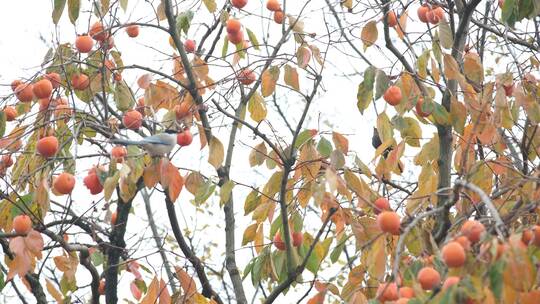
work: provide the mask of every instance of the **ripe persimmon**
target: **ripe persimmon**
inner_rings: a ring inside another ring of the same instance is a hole
[[[376,221],[378,226],[381,230],[381,231],[395,235],[399,235],[400,233],[400,219],[399,215],[395,212],[391,211],[382,211],[377,217]]]
[[[415,295],[414,289],[410,287],[404,286],[399,288],[399,296],[402,298],[413,298]]]
[[[13,164],[13,159],[12,159],[10,154],[4,154],[6,155],[2,155],[1,160],[1,164],[4,168],[8,168],[12,166]]]
[[[122,120],[123,125],[128,129],[137,130],[142,126],[142,123],[143,117],[141,113],[135,110],[128,110],[128,111],[124,113]]]
[[[380,197],[376,199],[373,204],[374,204],[374,210],[375,214],[378,214],[383,211],[389,211],[390,209],[390,205],[388,199],[387,199],[383,197]]]
[[[112,49],[113,48],[115,44],[114,39],[112,36],[109,36],[108,38],[103,41],[100,41],[99,43],[101,48],[108,50]]]
[[[428,11],[430,10],[428,6],[424,5],[423,5],[418,8],[417,13],[418,17],[421,22],[426,23],[428,22],[427,15]]]
[[[388,283],[383,283],[379,285],[376,294],[376,298],[383,303],[387,301],[394,301],[398,299],[399,298],[398,293],[398,288],[396,283],[390,282]]]
[[[110,220],[111,224],[111,225],[115,225],[117,221],[117,212],[115,211],[113,212],[112,212]]]
[[[188,129],[187,129],[177,134],[177,144],[181,146],[187,146],[191,144],[193,140],[193,137],[191,133]]]
[[[397,16],[395,12],[393,11],[389,11],[386,18],[387,22],[389,27],[395,27],[398,23]]]
[[[244,41],[244,36],[242,31],[239,31],[235,33],[228,33],[227,36],[228,40],[232,43],[236,45]]]
[[[534,236],[532,240],[532,244],[533,244],[538,247],[540,247],[540,225],[536,225],[536,226],[532,228],[532,229]]]
[[[12,106],[6,106],[3,111],[4,112],[6,116],[6,120],[9,121],[14,121],[17,116],[17,110]]]
[[[48,98],[50,97],[52,93],[53,87],[52,83],[47,79],[41,79],[33,85],[33,92],[34,96],[41,99],[42,98]]]
[[[187,53],[191,53],[195,52],[196,46],[196,45],[195,41],[191,39],[188,39],[184,41],[184,48]]]
[[[459,267],[463,266],[466,260],[466,252],[459,242],[452,241],[447,244],[442,248],[441,252],[443,261],[445,262],[448,267]]]
[[[74,188],[75,184],[75,179],[73,175],[69,173],[65,172],[59,175],[54,179],[53,183],[53,187],[56,192],[60,194],[70,194]]]
[[[139,26],[134,24],[126,27],[125,30],[128,36],[132,38],[134,38],[138,36],[139,34]]]
[[[14,217],[12,222],[12,226],[15,231],[15,233],[20,234],[27,234],[32,228],[32,222],[29,216],[25,214],[21,214]]]
[[[458,284],[460,280],[460,277],[454,276],[450,276],[448,277],[447,277],[442,286],[443,291],[444,290],[447,289],[452,286]]]
[[[240,21],[234,18],[229,18],[226,22],[226,29],[227,33],[231,33],[230,34],[239,32],[241,28],[241,24]]]
[[[117,163],[122,163],[124,159],[127,155],[127,149],[123,146],[116,146],[111,149],[111,157],[116,160]]]
[[[292,235],[292,243],[294,247],[298,247],[302,245],[303,241],[303,233],[299,231],[300,232],[294,232],[293,230]]]
[[[278,0],[268,0],[266,4],[266,8],[271,11],[276,12],[281,10],[280,2],[279,4]]]
[[[463,248],[466,251],[470,250],[471,243],[469,239],[465,236],[459,236],[455,238],[454,241],[460,244]]]
[[[286,246],[284,242],[281,237],[280,233],[276,233],[274,237],[273,242],[274,246],[279,250],[283,251],[286,250]]]
[[[104,27],[101,22],[97,21],[91,26],[89,31],[88,34],[94,39],[98,41],[103,41],[107,38],[108,34],[105,30]]]
[[[89,189],[91,194],[94,195],[101,193],[103,189],[103,186],[100,181],[99,178],[95,172],[90,171],[88,175],[83,179],[83,184]]]
[[[440,21],[444,19],[444,10],[440,7],[435,7],[433,8],[427,12],[426,17],[429,23],[434,24],[434,25],[439,23]]]
[[[460,231],[462,235],[466,236],[472,243],[475,243],[479,241],[485,231],[485,228],[483,224],[475,220],[467,220],[462,226]]]
[[[423,107],[424,101],[425,100],[421,97],[420,96],[415,106],[415,109],[419,117],[425,117],[423,118],[430,116],[432,112],[432,109],[431,109],[424,111]]]
[[[105,293],[105,280],[103,279],[102,278],[99,282],[98,288],[98,292],[100,295],[104,295]]]
[[[59,144],[58,139],[54,136],[48,136],[42,138],[37,142],[36,147],[37,152],[44,157],[50,157],[54,156],[58,152]]]
[[[247,4],[248,0],[231,0],[231,2],[232,6],[233,6],[239,9],[243,8],[246,4]]]
[[[389,104],[393,106],[394,106],[398,105],[401,101],[402,97],[401,89],[397,86],[390,86],[386,91],[383,96],[383,99]]]
[[[84,90],[88,87],[90,83],[89,78],[86,74],[80,73],[76,73],[78,74],[74,74],[71,78],[71,84],[74,89],[79,90]]]
[[[279,10],[279,11],[274,12],[273,19],[277,24],[283,24],[284,18],[285,16],[283,11]]]
[[[87,35],[81,35],[76,38],[75,42],[75,46],[80,53],[87,53],[91,51],[94,43],[91,37]]]
[[[249,85],[256,81],[257,75],[250,69],[245,68],[238,72],[237,77],[238,81],[245,85]]]
[[[44,78],[50,81],[53,87],[54,88],[58,88],[61,84],[61,77],[58,73],[52,72],[45,75],[44,74]]]
[[[419,271],[417,275],[417,279],[421,286],[424,290],[429,290],[433,289],[440,284],[441,280],[440,275],[438,271],[431,267],[424,267]]]
[[[10,86],[11,86],[12,91],[15,91],[17,87],[21,84],[23,84],[23,81],[22,81],[18,79],[12,81]]]
[[[534,238],[534,234],[533,231],[526,229],[528,230],[524,230],[522,233],[521,241],[526,245],[529,245],[533,239]]]
[[[27,84],[23,83],[23,84],[18,85],[15,90],[15,93],[19,101],[24,102],[30,102],[34,99],[33,86],[32,84]]]

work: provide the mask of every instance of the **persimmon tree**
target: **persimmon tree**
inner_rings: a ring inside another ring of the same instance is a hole
[[[40,68],[2,88],[3,110],[0,114],[2,192],[0,206],[0,240],[5,258],[0,264],[0,286],[4,300],[42,303],[103,302],[178,303],[536,303],[540,297],[538,265],[540,257],[539,186],[540,117],[538,67],[540,2],[534,0],[402,1],[377,0],[311,1],[202,0],[110,1],[55,0],[51,9],[56,34]],[[143,147],[115,145],[115,139],[144,137],[174,129],[178,144],[169,155],[150,155]],[[152,51],[154,59],[129,62],[125,54],[138,53],[137,47]],[[144,34],[162,38],[163,45],[144,45]],[[57,29],[68,26],[78,34],[68,37]],[[344,127],[351,121],[360,126],[355,134]],[[340,108],[355,109],[336,118]],[[135,10],[145,13],[137,20],[130,14]]]

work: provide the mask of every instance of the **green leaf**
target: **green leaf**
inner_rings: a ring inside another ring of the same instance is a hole
[[[518,18],[518,7],[516,1],[517,0],[505,0],[502,9],[501,18],[503,22],[508,24],[509,26],[513,27]]]
[[[0,273],[0,291],[2,291],[5,286],[5,283],[4,274],[1,270]]]
[[[127,10],[128,2],[128,0],[120,0],[120,4],[121,8],[125,11]]]
[[[95,250],[90,256],[91,260],[93,265],[96,266],[102,265],[104,261],[104,257],[100,250]]]
[[[413,147],[420,147],[420,139],[422,136],[422,131],[420,126],[417,120],[411,117],[404,117],[396,115],[396,116],[392,118],[392,122],[396,128],[400,131],[401,137],[405,140],[407,144]]]
[[[29,193],[18,198],[16,202],[16,204],[11,205],[11,217],[13,218],[21,214],[26,214],[30,211],[34,211],[32,207],[33,203],[33,197],[34,197],[33,193]]]
[[[63,12],[66,2],[66,0],[54,0],[54,3],[52,15],[53,22],[55,25],[59,23],[58,22]]]
[[[341,240],[339,240],[337,245],[332,251],[330,255],[330,259],[332,263],[335,263],[339,258],[339,257],[343,251],[344,248],[347,240],[346,236],[343,236]]]
[[[317,134],[317,131],[315,130],[310,129],[306,129],[300,133],[296,139],[296,140],[294,147],[298,149],[299,148],[305,143],[312,138]]]
[[[225,34],[224,38],[222,50],[221,55],[223,57],[225,57],[227,54],[228,49],[229,41],[226,35]]]
[[[440,44],[443,48],[447,49],[451,49],[453,45],[453,37],[449,22],[445,20],[442,20],[439,24]]]
[[[376,79],[375,96],[375,100],[379,99],[389,87],[389,82],[390,82],[389,78],[383,70],[378,69],[376,73]]]
[[[504,263],[500,261],[491,266],[489,269],[488,273],[489,277],[490,288],[493,292],[494,296],[499,300],[501,300],[502,293],[503,289],[504,280],[503,273],[504,267]]]
[[[375,77],[375,68],[371,66],[365,70],[364,75],[364,80],[359,84],[357,94],[357,106],[362,115],[364,111],[368,107],[370,103],[373,98],[373,89]]]
[[[4,111],[0,111],[0,137],[3,137],[5,133],[6,127],[6,115]]]
[[[320,154],[325,158],[328,158],[331,154],[333,150],[332,143],[325,138],[323,137],[322,136],[317,146],[317,149]]]
[[[80,8],[80,0],[68,0],[68,13],[71,23],[75,24],[76,20],[78,19]]]
[[[246,28],[246,29],[248,36],[249,39],[252,45],[255,49],[255,50],[259,50],[259,43],[257,39],[255,34],[248,28]]]
[[[114,99],[118,110],[123,112],[133,108],[136,102],[132,92],[130,88],[128,87],[124,81],[121,81],[116,84],[114,94]]]
[[[194,14],[191,10],[188,10],[188,11],[180,13],[176,18],[176,28],[179,34],[183,31],[186,35],[187,35],[191,22],[193,18]]]
[[[216,187],[216,185],[210,180],[208,180],[198,188],[194,198],[193,203],[198,206],[202,204],[207,201],[209,197],[213,194]]]
[[[435,123],[441,125],[449,125],[451,124],[451,120],[450,115],[446,109],[440,104],[438,103],[434,103],[434,110],[432,114],[434,119]]]
[[[214,13],[216,11],[217,7],[215,0],[203,0],[203,2],[210,13]]]

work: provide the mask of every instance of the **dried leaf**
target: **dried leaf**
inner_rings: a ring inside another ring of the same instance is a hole
[[[376,22],[377,21],[371,20],[362,28],[361,34],[361,38],[364,45],[364,50],[375,43],[378,37],[378,32]]]
[[[213,136],[210,141],[209,150],[209,162],[215,169],[219,169],[221,166],[223,162],[224,158],[224,147],[217,137]]]
[[[267,112],[266,103],[264,99],[258,92],[254,92],[254,93],[248,102],[248,110],[250,114],[251,120],[252,118],[255,122],[259,123],[266,118]]]
[[[285,71],[284,76],[284,82],[289,86],[293,88],[298,91],[299,90],[300,90],[299,84],[298,73],[296,69],[288,64],[286,64],[284,68]]]
[[[261,79],[262,80],[261,85],[261,89],[263,97],[271,96],[270,95],[274,92],[277,80],[279,79],[280,70],[277,66],[273,66],[263,72]]]

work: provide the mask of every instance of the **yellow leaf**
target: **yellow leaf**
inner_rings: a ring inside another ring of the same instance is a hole
[[[203,1],[209,12],[214,13],[216,11],[217,7],[217,6],[214,0],[203,0]]]
[[[299,89],[300,91],[299,82],[298,73],[296,69],[288,64],[286,64],[284,68],[285,71],[284,76],[284,82],[289,86],[293,88],[298,91]]]
[[[229,180],[223,184],[220,188],[220,205],[222,205],[228,202],[231,196],[232,191],[235,185],[235,184],[233,181]]]
[[[398,24],[399,25],[394,27],[397,33],[399,38],[403,40],[404,36],[404,32],[406,32],[407,23],[408,17],[408,11],[404,11],[404,13],[403,11],[399,17]]]
[[[114,175],[107,178],[104,183],[104,198],[107,202],[110,200],[115,189],[118,184],[120,177],[120,172],[116,172]]]
[[[50,295],[56,300],[58,304],[63,304],[64,302],[64,300],[61,294],[60,293],[50,281],[51,280],[45,279],[46,281],[46,288]]]
[[[308,180],[314,179],[318,175],[321,165],[320,156],[318,152],[312,142],[308,142],[302,146],[299,157],[298,166],[301,170],[303,176]]]
[[[209,157],[208,161],[215,169],[219,169],[221,166],[223,162],[224,158],[224,147],[217,137],[213,136],[211,137],[209,148]]]
[[[458,65],[456,61],[452,56],[448,54],[444,54],[444,73],[446,77],[450,80],[457,80],[463,76],[460,74]]]
[[[364,46],[364,50],[375,43],[378,37],[378,32],[376,22],[377,21],[371,20],[362,28],[361,34],[361,38],[363,42]]]
[[[266,104],[264,98],[262,98],[258,92],[254,92],[254,93],[248,102],[248,110],[250,114],[250,116],[255,122],[259,123],[266,118],[267,112]]]
[[[478,54],[471,52],[465,54],[464,59],[464,63],[463,67],[464,71],[464,75],[470,80],[474,82],[475,84],[480,85],[483,83],[484,77],[484,72],[480,57]]]
[[[243,234],[242,245],[243,246],[247,244],[255,239],[256,232],[259,225],[258,223],[255,223],[247,227]]]

